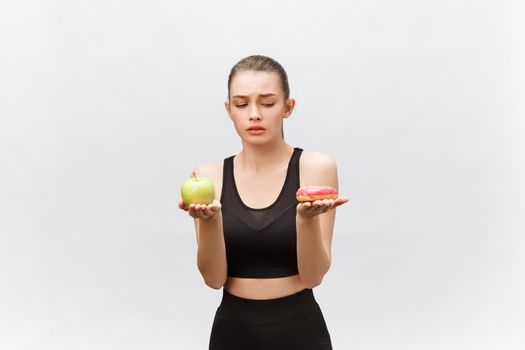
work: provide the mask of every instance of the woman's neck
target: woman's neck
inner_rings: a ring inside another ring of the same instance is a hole
[[[287,166],[293,151],[293,147],[283,142],[277,145],[272,145],[268,144],[259,146],[260,145],[244,145],[243,149],[237,156],[237,163],[241,166],[245,173],[254,174],[261,174],[273,171],[275,171],[276,167]]]

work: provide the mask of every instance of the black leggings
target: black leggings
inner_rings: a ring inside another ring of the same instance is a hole
[[[231,294],[223,288],[223,294],[221,302],[216,311],[211,332],[208,350],[332,350],[330,335],[319,305],[314,297],[312,289],[306,288],[294,294],[279,298],[260,300],[243,298]]]

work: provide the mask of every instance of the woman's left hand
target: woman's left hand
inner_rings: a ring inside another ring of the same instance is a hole
[[[307,218],[310,218],[320,214],[326,213],[328,210],[333,209],[349,201],[348,197],[342,197],[335,199],[328,199],[311,201],[301,202],[297,205],[297,214]]]

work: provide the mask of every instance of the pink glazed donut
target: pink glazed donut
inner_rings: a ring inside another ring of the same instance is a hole
[[[313,201],[317,200],[330,199],[337,199],[338,193],[336,189],[332,187],[328,186],[306,186],[298,189],[296,193],[296,197],[299,202]]]

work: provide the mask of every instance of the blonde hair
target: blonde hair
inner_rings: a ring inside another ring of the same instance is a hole
[[[262,55],[252,55],[242,59],[233,66],[228,77],[228,101],[230,101],[230,88],[232,80],[238,72],[247,71],[258,71],[274,73],[278,75],[283,93],[285,103],[289,98],[290,92],[288,80],[286,72],[279,62],[269,57]],[[281,124],[281,133],[284,141],[283,121]]]

